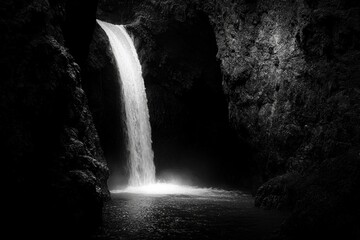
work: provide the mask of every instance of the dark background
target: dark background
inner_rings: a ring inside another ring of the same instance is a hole
[[[255,205],[263,208],[288,209],[292,211],[279,234],[286,239],[301,239],[310,237],[359,239],[360,139],[359,41],[360,31],[359,1],[349,0],[233,1],[229,0],[143,1],[121,1],[113,0],[89,1],[51,0],[11,1],[3,0],[0,4],[1,50],[0,63],[3,69],[0,84],[0,126],[5,198],[8,202],[4,206],[12,211],[4,217],[11,227],[6,227],[13,237],[29,236],[48,237],[46,229],[60,238],[78,234],[82,236],[100,222],[103,203],[109,198],[107,179],[120,171],[125,181],[123,150],[124,146],[114,61],[105,34],[96,24],[96,17],[117,24],[126,23],[134,37],[143,69],[149,104],[156,164],[160,176],[168,170],[183,174],[184,179],[196,184],[242,188],[246,187],[255,194]]]

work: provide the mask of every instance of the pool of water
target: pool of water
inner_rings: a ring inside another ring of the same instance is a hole
[[[272,233],[278,229],[285,218],[287,214],[276,211],[263,210],[254,207],[254,200],[250,195],[234,191],[228,191],[211,190],[198,194],[148,194],[132,192],[121,192],[112,194],[112,200],[106,203],[104,211],[103,222],[103,226],[92,239],[112,239],[234,239],[253,240],[266,239],[272,236]]]

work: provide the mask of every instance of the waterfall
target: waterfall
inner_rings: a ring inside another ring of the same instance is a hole
[[[129,181],[129,186],[140,186],[155,183],[155,168],[153,160],[154,155],[151,144],[151,131],[147,101],[141,67],[135,47],[131,38],[123,25],[115,25],[98,20],[98,23],[106,33],[109,39],[113,54],[116,60],[118,70],[120,78],[118,79],[122,96],[120,101],[125,111],[124,119],[126,127],[128,159]]]

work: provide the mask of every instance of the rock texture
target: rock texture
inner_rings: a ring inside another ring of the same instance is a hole
[[[359,237],[359,208],[356,203],[359,199],[360,128],[358,124],[360,113],[360,79],[359,39],[360,21],[358,1],[323,0],[313,1],[300,0],[284,1],[246,1],[216,0],[198,1],[194,0],[180,1],[136,1],[134,15],[131,19],[127,16],[120,18],[109,15],[103,16],[114,21],[133,22],[134,32],[141,39],[138,48],[146,52],[141,54],[143,63],[155,62],[159,65],[144,65],[145,73],[151,70],[156,72],[153,81],[161,81],[165,78],[171,86],[178,82],[180,89],[186,89],[193,74],[191,67],[186,66],[185,71],[180,68],[181,64],[169,67],[167,60],[172,57],[173,53],[159,47],[165,44],[158,36],[184,25],[192,26],[192,21],[198,16],[206,16],[211,24],[216,37],[217,49],[217,57],[221,63],[223,91],[226,95],[229,109],[229,119],[239,138],[245,140],[254,154],[250,160],[254,163],[263,183],[256,196],[256,205],[266,208],[277,208],[294,209],[293,213],[285,225],[283,232],[286,238],[324,237],[341,236],[348,233],[348,239]],[[170,82],[176,78],[167,76],[177,70],[182,73],[176,82]],[[157,62],[158,58],[165,60]]]
[[[256,158],[265,179],[272,179],[259,189],[256,200],[256,205],[264,207],[295,207],[294,213],[287,223],[285,228],[290,229],[287,233],[294,238],[302,238],[312,234],[319,237],[349,234],[349,239],[357,235],[359,207],[354,204],[359,198],[359,127],[356,123],[359,119],[359,83],[359,4],[351,1],[318,1],[314,3],[303,1],[259,1],[250,3],[244,2],[234,4],[224,1],[228,8],[218,7],[217,14],[211,14],[217,32],[219,49],[218,57],[222,59],[225,91],[229,97],[230,119],[241,134],[244,129],[248,135],[250,143],[259,151]]]
[[[116,187],[120,182],[126,185],[128,177],[124,167],[127,163],[124,161],[126,157],[125,135],[123,130],[125,127],[125,123],[123,123],[123,112],[121,103],[120,86],[118,81],[119,77],[116,62],[113,55],[108,38],[106,34],[99,25],[96,25],[90,47],[89,53],[83,73],[83,77],[85,80],[83,84],[84,88],[89,100],[89,106],[94,118],[94,122],[98,131],[102,148],[111,172],[108,184],[110,189]]]
[[[4,215],[10,225],[7,229],[14,239],[19,237],[60,238],[82,234],[101,220],[102,202],[109,197],[106,185],[108,172],[91,114],[87,105],[87,99],[81,86],[80,67],[64,46],[71,41],[70,35],[64,38],[63,33],[71,22],[65,23],[68,19],[69,6],[67,1],[2,1],[0,6],[1,52],[0,61],[3,70],[0,83],[1,99],[0,103],[1,119],[0,127],[3,164],[2,168],[6,178],[7,205],[11,210],[10,216]]]
[[[315,164],[342,154],[359,143],[359,130],[355,123],[358,119],[358,91],[359,61],[358,54],[359,40],[357,36],[359,29],[355,23],[359,17],[354,6],[334,1],[320,1],[314,7],[302,1],[283,2],[279,1],[257,1],[257,4],[238,3],[225,9],[221,8],[218,13],[212,16],[218,38],[219,50],[218,56],[222,59],[224,77],[225,91],[229,95],[230,119],[239,129],[244,128],[249,133],[251,143],[257,147],[266,177],[272,177],[288,171],[303,173]],[[227,16],[223,22],[218,15]]]

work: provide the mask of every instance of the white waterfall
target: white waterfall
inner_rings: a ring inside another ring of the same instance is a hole
[[[115,25],[98,20],[98,23],[106,33],[109,39],[112,50],[115,57],[120,77],[119,84],[121,88],[122,98],[122,105],[125,110],[125,116],[127,140],[128,159],[129,181],[129,186],[140,186],[155,183],[155,168],[153,160],[153,152],[151,144],[151,131],[147,101],[141,67],[135,47],[131,38],[123,25]]]

